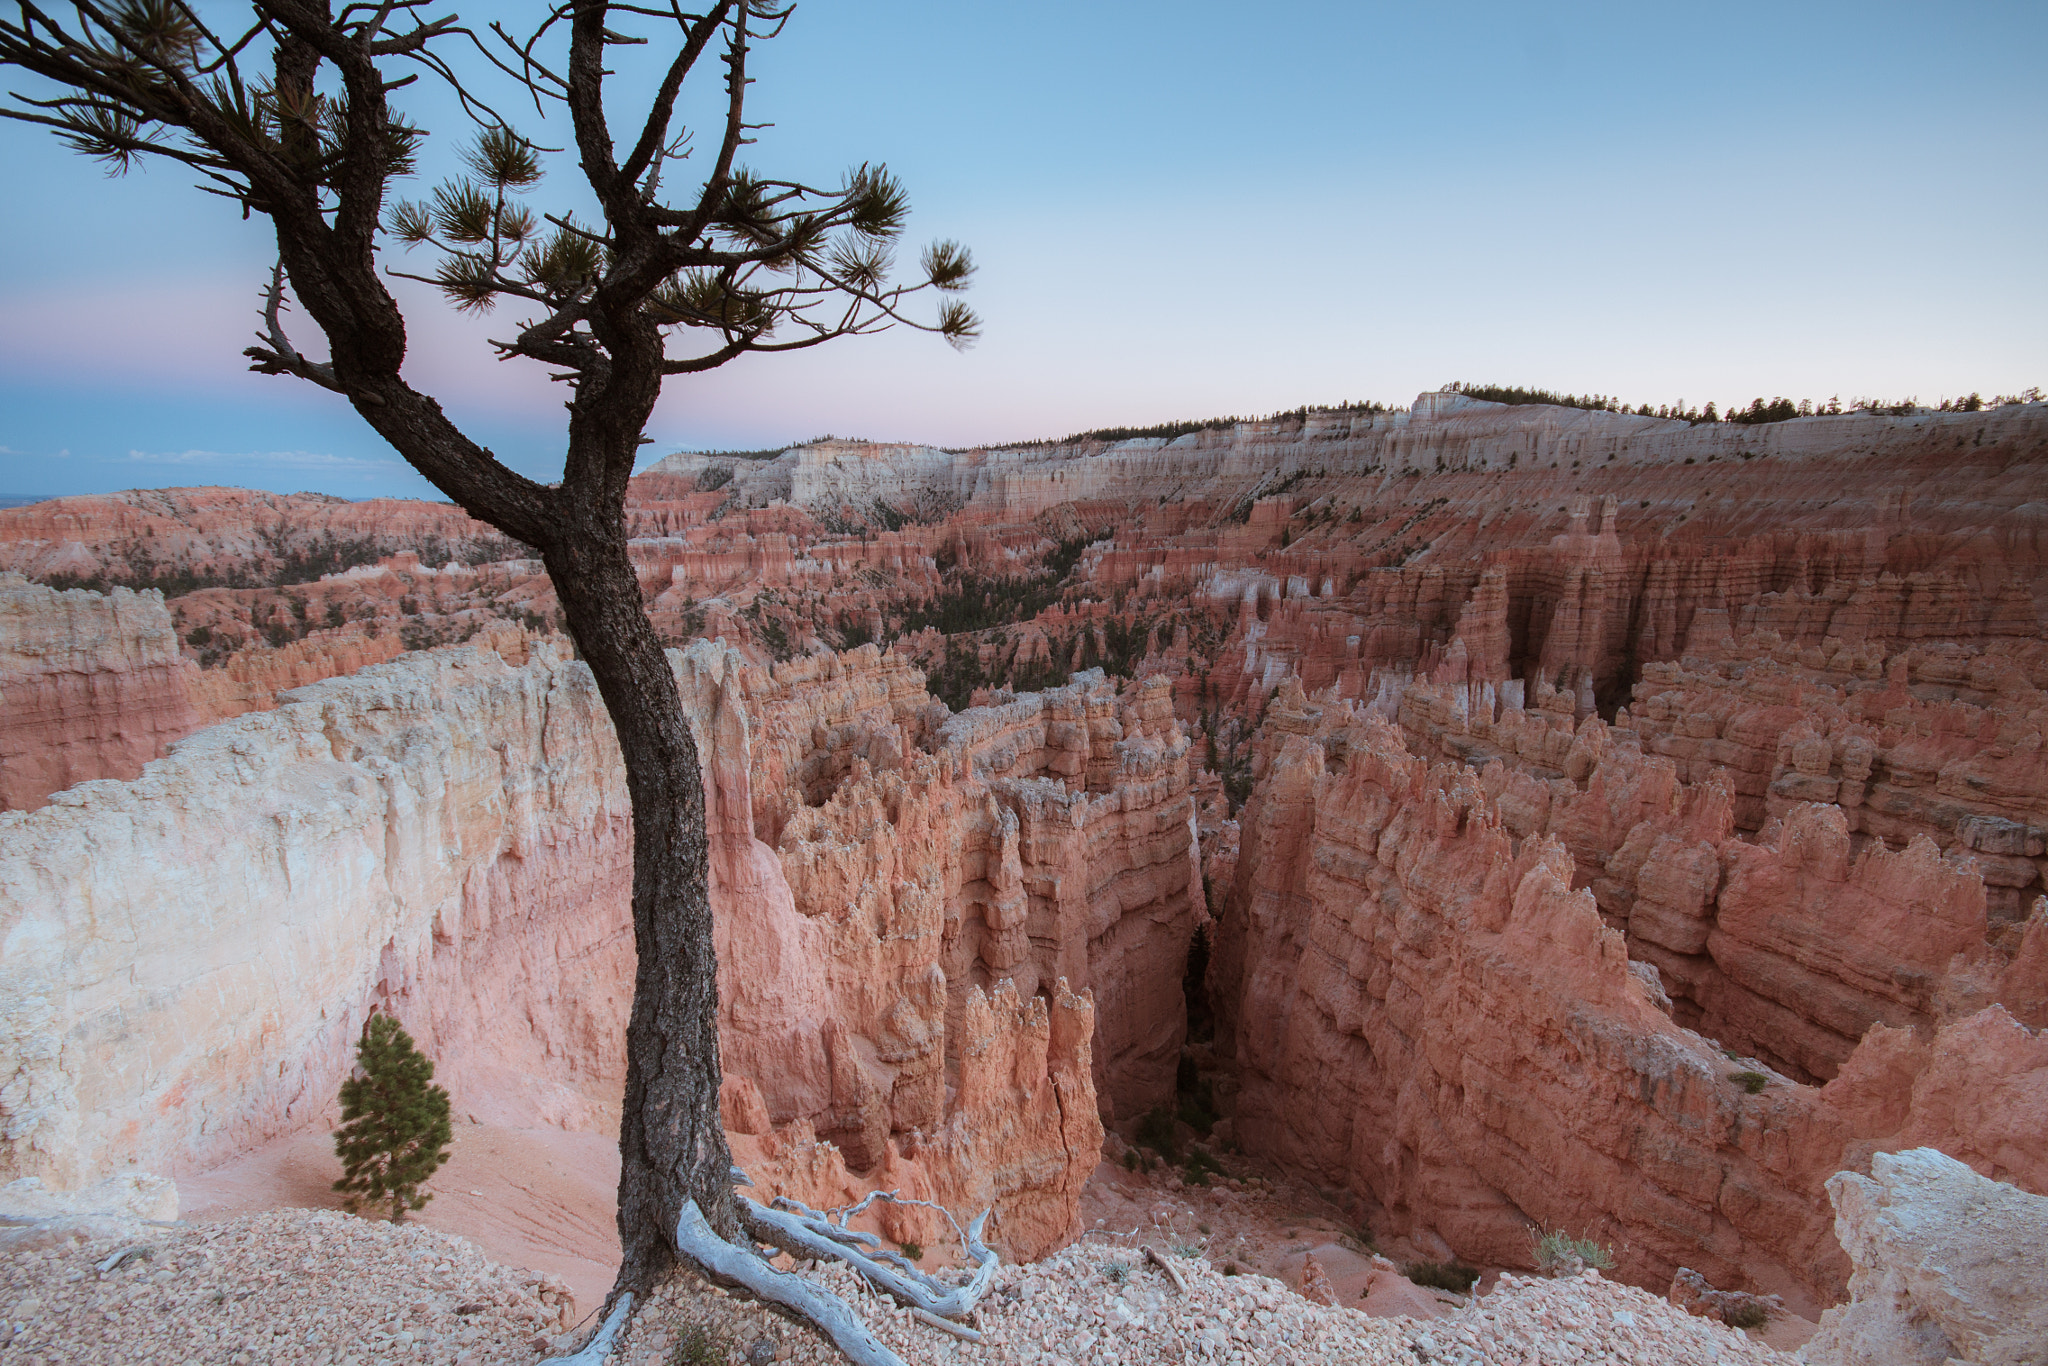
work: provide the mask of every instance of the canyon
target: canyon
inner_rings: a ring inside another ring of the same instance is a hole
[[[824,440],[766,459],[676,454],[636,478],[628,509],[644,604],[666,641],[705,766],[729,1136],[755,1183],[822,1207],[880,1186],[996,1215],[992,1242],[1025,1259],[1068,1245],[1103,1150],[1161,1130],[1267,1162],[1329,1193],[1358,1227],[1431,1259],[1525,1270],[1545,1229],[1612,1246],[1615,1276],[1661,1293],[1682,1269],[1816,1316],[1850,1295],[1860,1252],[1837,1239],[1830,1180],[1923,1147],[2025,1193],[2048,1194],[2048,405],[1709,425],[1440,393],[1399,412],[1329,409],[1160,437],[967,451]],[[326,1125],[365,1012],[393,1010],[435,1058],[460,1112],[484,1125],[604,1132],[616,1124],[630,964],[630,827],[614,739],[537,560],[450,506],[162,489],[0,510],[0,1173],[70,1188],[133,1169],[193,1177],[269,1141]],[[881,1217],[892,1240],[940,1243],[938,1216],[910,1206]]]

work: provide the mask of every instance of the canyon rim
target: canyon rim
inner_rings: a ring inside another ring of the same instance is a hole
[[[633,482],[631,557],[702,755],[718,953],[723,1128],[757,1188],[827,1208],[879,1187],[992,1216],[989,1242],[1025,1262],[1070,1246],[1115,1155],[1192,1211],[1209,1199],[1200,1165],[1146,1175],[1156,1156],[1199,1154],[1233,1187],[1260,1170],[1311,1188],[1357,1237],[1502,1274],[1528,1271],[1538,1234],[1562,1229],[1612,1250],[1610,1277],[1661,1293],[1684,1272],[1813,1320],[1876,1278],[1829,1192],[1922,1148],[2024,1196],[2048,1192],[2048,801],[2044,533],[2048,405],[1711,425],[1440,393],[1395,413],[1331,410],[1157,438],[959,452],[829,441],[759,458],[673,456]],[[481,1132],[615,1132],[631,968],[629,815],[615,737],[538,562],[452,508],[196,489],[64,498],[0,512],[0,924],[5,924],[0,1162],[19,1190],[90,1191],[140,1172],[187,1182],[326,1126],[365,1013],[395,1012],[438,1060],[461,1117]],[[950,1236],[932,1209],[885,1205],[875,1230],[932,1249]],[[172,571],[208,584],[169,595],[141,585]],[[347,561],[314,575],[289,572],[315,550]]]

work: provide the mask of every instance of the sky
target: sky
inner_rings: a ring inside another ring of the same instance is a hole
[[[1399,405],[1453,380],[1612,394],[1631,404],[2013,393],[2048,381],[2048,83],[2040,75],[2048,6],[2030,3],[1437,4],[803,0],[783,35],[754,54],[750,112],[772,123],[748,156],[767,175],[828,182],[862,161],[886,162],[914,203],[907,244],[956,237],[974,250],[983,338],[963,355],[932,336],[900,331],[672,380],[649,430],[648,459],[673,451],[781,447],[824,434],[962,446],[1365,398]],[[212,483],[356,497],[436,495],[333,394],[243,368],[275,244],[170,163],[114,179],[37,128],[2,123],[0,153],[0,498]],[[536,365],[496,361],[487,343],[519,322],[511,306],[482,319],[454,316],[432,292],[397,282],[413,337],[406,374],[502,459],[539,479],[560,474],[563,396]],[[450,172],[465,134],[445,94],[413,86],[394,101],[435,133],[411,195]],[[620,48],[620,113],[659,53]],[[574,168],[560,158],[535,205],[577,204]],[[559,118],[520,126],[542,144],[567,140]],[[710,96],[683,106],[714,142]]]

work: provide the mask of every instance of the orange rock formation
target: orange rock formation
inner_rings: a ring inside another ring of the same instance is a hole
[[[1218,1046],[1238,1067],[1234,1130],[1245,1143],[1368,1196],[1394,1231],[1434,1235],[1465,1258],[1525,1266],[1539,1224],[1612,1243],[1629,1279],[1665,1285],[1682,1265],[1721,1285],[1752,1284],[1810,1309],[1843,1293],[1848,1266],[1832,1243],[1823,1185],[1833,1172],[1867,1162],[1870,1151],[1931,1143],[2025,1189],[2048,1189],[2048,1148],[2036,1137],[2048,1084],[2048,1042],[1995,1003],[1929,1013],[1921,1030],[1875,1025],[1825,1087],[1769,1075],[1755,1095],[1731,1079],[1756,1066],[1668,1018],[1659,988],[1585,890],[1574,890],[1575,858],[1554,834],[1519,836],[1482,774],[1411,757],[1394,727],[1345,705],[1284,741],[1247,815],[1234,888],[1220,916],[1210,985],[1219,1020]],[[1982,902],[1968,897],[1976,875],[1943,868],[1930,852],[1876,856],[1927,868],[1931,884],[1885,888],[1866,862],[1858,874],[1897,907],[1950,906],[1981,942]],[[1738,855],[1752,876],[1850,872],[1807,836]]]
[[[190,693],[196,668],[180,657],[177,638],[160,594],[117,589],[108,596],[83,591],[55,592],[12,575],[0,575],[0,810],[40,807],[51,793],[94,778],[133,778],[171,742],[204,723]]]
[[[2048,406],[1706,426],[1428,394],[1408,412],[1325,411],[1150,440],[963,452],[828,440],[765,459],[677,455],[636,481],[628,510],[645,605],[669,640],[723,637],[680,665],[711,783],[730,1127],[760,1180],[826,1202],[872,1179],[973,1206],[995,1198],[1013,1248],[1063,1239],[1098,1130],[1173,1099],[1187,1025],[1180,976],[1210,883],[1222,1099],[1245,1146],[1356,1194],[1383,1229],[1476,1260],[1524,1266],[1534,1224],[1613,1242],[1630,1278],[1661,1291],[1679,1266],[1812,1309],[1844,1286],[1821,1184],[1882,1150],[1927,1143],[2029,1190],[2048,1189],[2042,1028],[2048,1025],[2048,641]],[[180,489],[60,500],[0,513],[0,564],[52,582],[161,584],[170,599],[0,589],[12,652],[0,660],[0,801],[25,807],[87,777],[129,778],[180,734],[340,673],[173,752],[172,769],[236,736],[298,756],[257,764],[287,824],[342,789],[363,850],[404,873],[369,919],[414,927],[349,949],[348,987],[418,1012],[474,1093],[552,1123],[602,1123],[612,1096],[621,961],[619,796],[600,774],[607,731],[541,634],[560,623],[549,580],[525,551],[442,506]],[[407,746],[437,729],[424,683],[382,720],[355,715],[349,689],[428,667],[398,650],[481,636],[506,674],[464,704],[507,748]],[[295,1034],[315,1062],[233,1106],[190,1078],[217,1147],[307,1120],[343,1050],[355,1006]],[[193,833],[141,798],[149,774],[124,793],[81,788],[45,818],[74,854],[87,820],[165,824],[156,858]],[[46,984],[18,978],[20,1035],[43,1039]],[[543,957],[605,987],[572,1003]],[[488,1008],[533,998],[530,1040]],[[925,1215],[888,1215],[900,1236],[934,1242]],[[349,742],[311,739],[316,700]],[[65,1028],[112,1033],[95,1002]]]

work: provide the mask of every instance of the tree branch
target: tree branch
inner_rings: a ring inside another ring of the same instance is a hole
[[[723,23],[735,0],[720,0],[713,10],[685,28],[686,41],[669,68],[652,104],[640,138],[619,172],[621,180],[635,186],[666,142],[675,102],[684,81],[710,39]]]
[[[245,349],[244,354],[254,360],[249,370],[265,374],[288,374],[303,378],[337,393],[347,392],[335,376],[331,365],[311,362],[295,350],[284,333],[281,323],[284,273],[283,262],[279,261],[274,267],[261,314],[265,322],[269,347],[253,346]],[[376,406],[384,406],[384,399],[369,394],[366,398]]]

